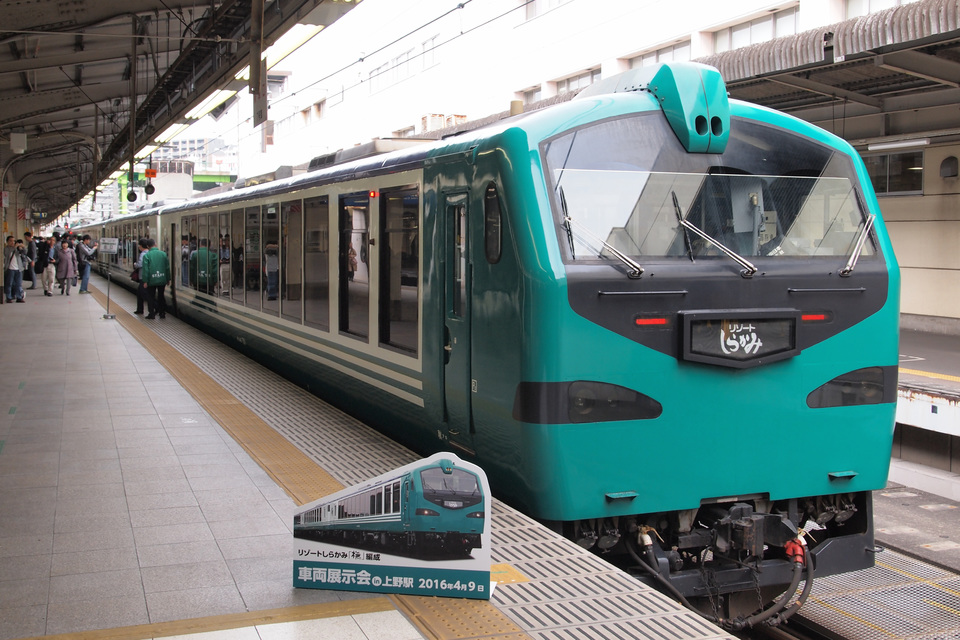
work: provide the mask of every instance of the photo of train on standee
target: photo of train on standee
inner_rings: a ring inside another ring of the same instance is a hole
[[[178,315],[420,453],[452,450],[484,468],[495,495],[638,575],[730,627],[782,620],[796,609],[787,602],[800,580],[873,566],[872,491],[886,484],[894,422],[898,363],[899,271],[864,162],[847,142],[808,123],[775,111],[729,99],[718,71],[692,63],[668,63],[600,81],[566,102],[421,146],[328,166],[290,178],[177,204],[87,227],[90,234],[121,238],[121,254],[101,257],[100,269],[127,283],[137,236],[150,234],[171,257],[175,272],[170,298]],[[189,254],[208,246],[223,250],[215,279],[191,280]]]
[[[414,468],[394,477],[390,477],[337,494],[333,499],[323,501],[294,515],[294,538],[367,549],[377,549],[425,559],[445,558],[449,556],[469,557],[472,550],[482,547],[482,537],[486,520],[486,503],[481,482],[476,473],[456,466],[451,460],[442,459],[434,463]]]

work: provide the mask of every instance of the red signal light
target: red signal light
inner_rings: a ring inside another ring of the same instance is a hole
[[[379,196],[379,194],[377,191],[373,190],[371,190],[368,195],[369,195],[370,198],[375,198]]]
[[[639,317],[635,319],[636,326],[664,326],[668,324],[667,318],[663,317]]]

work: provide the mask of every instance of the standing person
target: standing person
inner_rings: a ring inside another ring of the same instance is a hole
[[[91,248],[91,236],[85,233],[76,249],[78,264],[80,268],[80,276],[81,278],[79,292],[81,294],[88,294],[88,285],[91,269],[91,264],[99,244],[95,242]]]
[[[65,294],[69,296],[71,285],[77,277],[78,271],[77,257],[74,249],[71,248],[68,239],[64,238],[61,242],[61,248],[57,259],[56,276],[61,288],[61,295]]]
[[[200,248],[191,254],[189,259],[190,281],[195,289],[207,293],[214,293],[217,284],[219,271],[218,267],[219,259],[216,253],[209,248],[209,240],[205,238],[200,238]]]
[[[166,284],[170,281],[170,271],[169,260],[166,253],[157,248],[155,240],[147,239],[149,250],[142,258],[141,275],[141,286],[147,288],[147,302],[149,306],[149,313],[145,318],[154,319],[159,311],[160,319],[165,318],[166,306],[164,294]]]
[[[144,305],[146,298],[147,290],[144,284],[144,278],[141,276],[144,274],[142,261],[149,248],[149,243],[147,238],[140,238],[138,241],[139,254],[137,259],[134,264],[135,270],[140,279],[137,284],[137,305],[134,314],[139,315],[143,315],[144,311]]]
[[[37,244],[33,238],[32,232],[27,231],[23,233],[26,246],[26,255],[30,265],[25,266],[25,279],[29,279],[31,283],[30,289],[36,289],[37,272],[35,268],[38,255],[38,248]]]
[[[22,272],[25,255],[22,240],[16,240],[12,235],[7,237],[3,253],[4,277],[4,293],[7,302],[13,302],[15,297],[17,303],[25,303],[22,285]]]
[[[52,291],[53,283],[56,277],[56,263],[58,252],[56,248],[54,236],[50,236],[46,241],[42,248],[44,270],[42,273],[42,283],[45,296],[53,296]]]

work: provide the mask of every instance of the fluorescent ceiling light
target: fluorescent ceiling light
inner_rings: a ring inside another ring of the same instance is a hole
[[[231,90],[219,90],[214,92],[207,98],[185,115],[186,119],[197,119],[201,118],[219,106],[238,92]]]
[[[143,159],[149,156],[160,147],[157,145],[147,145],[140,150],[134,157],[138,160]]]
[[[868,144],[867,151],[874,151],[900,149],[926,146],[930,144],[930,138],[923,138],[921,139],[903,140],[886,142],[872,143]]]
[[[157,144],[162,144],[167,142],[183,131],[189,128],[190,124],[175,123],[169,127],[162,133],[157,136],[154,140]]]

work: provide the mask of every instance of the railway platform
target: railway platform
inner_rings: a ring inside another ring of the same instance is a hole
[[[492,578],[498,583],[490,601],[293,589],[292,584],[292,517],[296,506],[419,458],[410,452],[170,315],[162,321],[132,315],[134,296],[114,286],[110,291],[108,319],[105,280],[92,278],[93,295],[47,296],[28,290],[25,304],[1,305],[0,410],[0,640],[44,637],[65,640],[175,638],[182,640],[279,640],[288,638],[325,637],[347,640],[618,638],[730,639],[729,635],[607,563],[496,500],[493,511]]]

